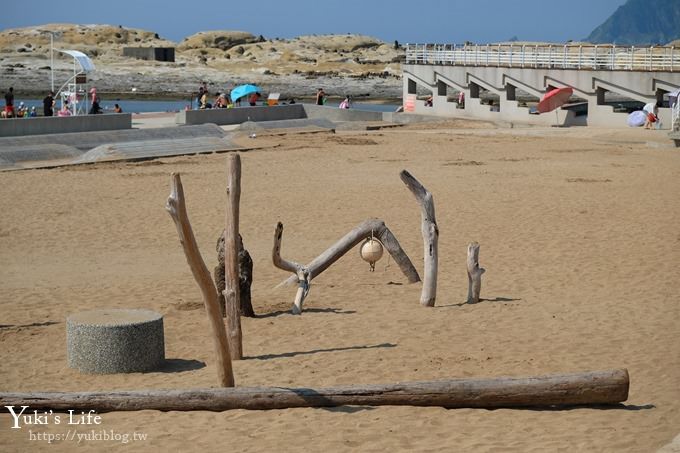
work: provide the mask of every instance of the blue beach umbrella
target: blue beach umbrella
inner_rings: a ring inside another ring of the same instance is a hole
[[[251,84],[246,84],[238,86],[231,90],[230,96],[233,102],[234,102],[243,97],[254,93],[258,93],[262,91],[259,87]]]

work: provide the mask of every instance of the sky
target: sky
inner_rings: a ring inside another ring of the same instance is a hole
[[[558,43],[582,40],[627,0],[388,0],[254,0],[237,2],[228,0],[106,0],[75,1],[53,0],[3,0],[0,17],[0,30],[53,23],[99,24],[119,25],[156,32],[162,37],[176,42],[199,31],[220,30],[239,30],[271,38],[290,38],[302,35],[351,33],[369,35],[390,43],[397,39],[400,43],[461,43],[469,41],[481,44],[508,40],[515,37],[523,41],[545,41]]]

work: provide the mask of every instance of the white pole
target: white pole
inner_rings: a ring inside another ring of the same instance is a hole
[[[53,48],[53,35],[50,31],[50,46],[51,62],[50,66],[51,70],[51,91],[54,92],[54,69]]]

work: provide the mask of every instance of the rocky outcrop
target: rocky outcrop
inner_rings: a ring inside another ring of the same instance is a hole
[[[30,93],[34,91],[44,93],[50,85],[50,33],[54,36],[55,48],[69,48],[82,51],[92,58],[97,70],[88,77],[88,82],[97,86],[102,92],[131,93],[146,93],[151,96],[188,97],[196,90],[200,81],[206,81],[211,92],[224,90],[239,83],[258,83],[267,91],[280,92],[283,97],[312,96],[317,85],[338,96],[370,94],[380,97],[401,97],[401,64],[404,54],[403,49],[370,36],[358,35],[309,35],[291,39],[267,38],[243,31],[204,31],[188,37],[177,43],[162,38],[155,32],[112,25],[49,24],[40,26],[0,30],[0,75],[4,85],[13,85],[18,92]],[[140,61],[123,55],[123,47],[175,47],[175,62]],[[57,83],[68,78],[72,67],[71,58],[55,54],[55,67]]]

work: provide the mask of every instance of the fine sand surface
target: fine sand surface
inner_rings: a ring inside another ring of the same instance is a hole
[[[631,375],[630,397],[623,407],[561,410],[488,410],[398,407],[208,412],[123,412],[102,414],[101,425],[73,426],[53,423],[11,429],[11,416],[0,414],[0,449],[4,451],[71,451],[76,441],[43,442],[29,437],[38,433],[66,435],[71,430],[119,435],[147,434],[147,440],[128,443],[126,451],[580,451],[653,452],[670,442],[680,431],[680,201],[680,156],[661,131],[533,128],[501,130],[489,124],[459,121],[370,132],[260,135],[253,140],[273,147],[242,154],[241,231],[254,262],[253,304],[259,319],[243,319],[245,360],[233,363],[238,386],[317,387],[449,378],[537,375],[626,367]],[[200,294],[187,265],[173,222],[164,209],[173,172],[181,172],[194,232],[210,269],[216,264],[215,243],[224,222],[226,195],[225,154],[0,173],[0,391],[96,391],[122,389],[173,389],[217,386],[212,344]],[[423,249],[419,206],[397,175],[406,168],[434,194],[440,233],[439,289],[436,308],[419,306],[420,284],[408,285],[395,263],[384,258],[372,274],[355,249],[314,281],[302,317],[288,314],[296,288],[275,286],[288,275],[272,266],[270,257],[276,221],[284,222],[283,257],[307,263],[361,221],[374,216],[384,219],[422,274]],[[83,375],[66,367],[66,316],[88,308],[148,308],[164,314],[167,367],[159,372],[123,375]],[[465,247],[473,239],[481,243],[480,263],[485,269],[480,304],[466,305]],[[99,451],[121,442],[81,441],[84,450]]]

